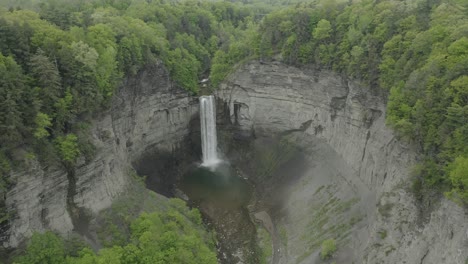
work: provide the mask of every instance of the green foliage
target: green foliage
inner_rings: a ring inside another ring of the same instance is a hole
[[[273,248],[272,239],[270,234],[265,228],[261,227],[257,227],[257,239],[259,240],[259,244],[261,251],[260,264],[264,264],[268,263],[268,260],[272,257],[273,253]]]
[[[217,83],[223,80],[234,64],[251,54],[257,23],[260,17],[255,17],[255,12],[262,12],[263,8],[249,9],[240,3],[218,2],[208,2],[198,3],[187,1],[179,3],[155,1],[103,1],[99,0],[81,1],[33,0],[9,1],[0,1],[8,10],[0,7],[0,140],[0,150],[5,164],[21,163],[25,158],[13,154],[18,147],[34,153],[42,162],[51,163],[58,157],[72,168],[79,155],[84,155],[87,162],[92,158],[94,150],[86,130],[80,124],[89,123],[94,115],[107,108],[117,87],[122,84],[123,78],[138,74],[146,65],[163,64],[169,71],[172,79],[181,87],[195,94],[199,91],[199,80],[208,77],[211,68],[215,69],[214,78]],[[219,50],[225,51],[228,57],[219,59],[213,65],[212,60]],[[1,171],[0,182],[6,182],[5,178],[9,172],[9,168]]]
[[[169,52],[170,59],[168,60],[167,65],[171,73],[182,87],[185,87],[195,93],[199,92],[198,91],[198,84],[197,75],[201,66],[199,62],[194,55],[190,54],[186,49],[182,48],[177,48],[174,50]]]
[[[67,134],[69,135],[57,137],[56,140],[56,146],[58,150],[58,152],[62,160],[63,161],[68,164],[74,164],[76,160],[80,153],[78,145],[78,139],[76,135],[72,134]]]
[[[51,232],[48,231],[42,234],[40,233],[35,233],[32,237],[25,254],[19,258],[13,263],[22,264],[63,264],[65,259],[65,248],[63,240],[59,237]]]
[[[348,200],[341,200],[333,195],[339,188],[334,184],[319,187],[314,193],[314,197],[313,201],[310,205],[311,219],[307,224],[300,237],[301,241],[307,246],[302,255],[298,258],[298,262],[302,261],[305,259],[318,249],[319,249],[323,241],[332,237],[338,243],[345,243],[349,240],[352,228],[362,220],[363,216],[359,213],[353,213],[349,215],[350,210],[359,202],[359,199],[355,198]]]
[[[210,75],[211,83],[213,88],[217,88],[219,85],[235,67],[236,64],[245,59],[252,56],[261,49],[259,46],[257,32],[257,25],[249,21],[245,26],[246,30],[232,29],[229,30],[231,35],[226,41],[214,55]]]
[[[161,215],[155,213],[151,214],[144,214],[132,224],[132,237],[138,241],[142,259],[150,259],[155,263],[216,263],[216,256],[201,240],[201,238],[197,231],[193,230],[189,227],[184,219],[183,215],[175,211],[169,210],[167,214]]]
[[[40,48],[37,53],[31,57],[30,61],[28,65],[30,69],[31,74],[34,78],[35,82],[35,86],[39,88],[39,97],[40,103],[42,107],[46,113],[52,114],[54,110],[53,108],[55,100],[56,102],[60,96],[61,77],[57,68],[44,53]]]
[[[326,239],[328,240],[323,241],[321,245],[321,250],[320,255],[322,259],[327,259],[331,257],[336,251],[337,250],[336,245],[336,241],[333,239]]]
[[[399,137],[419,147],[424,156],[419,183],[439,189],[449,188],[453,190],[451,197],[460,192],[457,181],[451,181],[450,168],[455,159],[468,153],[468,110],[468,40],[468,18],[465,5],[451,1],[442,0],[430,2],[424,1],[409,6],[397,1],[364,1],[353,3],[338,3],[331,9],[324,5],[306,4],[275,11],[265,16],[259,26],[260,49],[256,53],[263,57],[281,53],[285,62],[299,65],[312,63],[319,67],[338,71],[352,78],[359,78],[377,92],[388,93],[387,116],[387,123],[396,130]]]
[[[0,153],[0,193],[5,193],[7,190],[7,177],[6,177],[9,173],[11,169],[11,165],[9,160],[1,150]]]
[[[2,102],[0,105],[0,149],[8,148],[12,146],[21,139],[21,135],[24,130],[23,127],[27,120],[23,120],[22,112],[25,112],[26,104],[24,95],[26,88],[26,77],[24,76],[20,67],[11,56],[5,57],[0,52],[0,101]]]
[[[184,216],[183,212],[187,210],[184,203],[175,202],[179,208],[171,208],[164,212],[158,213],[143,213],[131,223],[131,243],[109,246],[100,250],[97,254],[88,248],[84,248],[75,255],[67,254],[64,241],[53,233],[47,232],[43,234],[35,233],[24,255],[18,258],[14,263],[21,264],[52,264],[56,263],[75,264],[104,263],[114,264],[119,263],[131,264],[146,263],[191,263],[195,264],[202,263],[217,263],[215,250],[211,241],[207,240],[205,232],[200,228],[198,223],[194,223]],[[79,245],[75,247],[83,247]]]
[[[451,197],[458,201],[468,204],[468,157],[459,156],[448,166],[449,170],[448,175],[449,173],[449,178],[453,187],[451,191],[447,194]]]
[[[324,40],[330,37],[331,35],[332,28],[330,23],[328,20],[324,19],[323,19],[319,21],[317,25],[313,31],[313,37],[318,40]]]
[[[48,115],[43,113],[39,112],[36,117],[35,122],[37,127],[34,133],[34,137],[38,138],[36,139],[41,139],[50,135],[48,131],[46,130],[49,128],[51,128],[52,124],[51,122],[52,120]]]

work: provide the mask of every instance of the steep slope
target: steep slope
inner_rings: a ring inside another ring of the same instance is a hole
[[[284,188],[288,194],[279,206],[281,214],[274,215],[274,210],[269,211],[278,230],[284,230],[284,247],[287,252],[278,251],[279,263],[320,263],[318,252],[320,243],[326,238],[339,236],[338,250],[334,257],[337,263],[426,263],[464,263],[468,257],[468,213],[446,198],[440,201],[427,219],[421,217],[419,205],[409,190],[410,182],[409,170],[417,158],[417,154],[410,147],[396,138],[390,129],[385,126],[385,104],[382,98],[359,84],[331,72],[296,68],[277,62],[263,62],[253,61],[242,66],[223,84],[217,95],[228,108],[231,121],[238,131],[260,138],[288,132],[301,131],[303,135],[295,142],[315,150],[308,151],[305,173],[300,174],[301,179]],[[345,218],[355,219],[346,223]],[[285,172],[284,177],[293,177]]]
[[[91,130],[93,142],[97,149],[95,157],[89,162],[81,161],[73,172],[68,172],[59,167],[43,167],[35,161],[30,161],[28,166],[14,172],[11,178],[15,184],[5,197],[8,210],[12,215],[10,226],[4,227],[2,242],[4,247],[15,247],[32,235],[32,231],[53,230],[65,235],[75,230],[86,236],[87,222],[96,213],[110,206],[113,200],[126,190],[131,165],[145,154],[156,150],[171,153],[180,147],[181,143],[189,133],[189,122],[198,111],[198,100],[173,84],[166,69],[161,64],[149,66],[124,82],[114,99],[110,110],[96,118]]]

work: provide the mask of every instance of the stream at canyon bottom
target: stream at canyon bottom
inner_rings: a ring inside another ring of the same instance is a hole
[[[247,205],[252,202],[253,188],[251,184],[244,179],[238,176],[234,168],[227,163],[222,162],[211,168],[201,166],[194,168],[184,175],[179,184],[179,189],[183,191],[188,197],[193,206],[199,208],[203,215],[207,224],[213,227],[217,234],[218,243],[218,257],[221,263],[225,264],[236,263],[241,260],[244,263],[254,263],[258,261],[257,257],[255,224],[251,221],[247,207]]]

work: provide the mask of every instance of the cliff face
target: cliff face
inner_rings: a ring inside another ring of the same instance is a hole
[[[339,250],[332,259],[338,263],[464,263],[468,257],[468,216],[466,211],[446,199],[442,200],[426,219],[419,215],[419,206],[410,191],[409,171],[417,156],[411,148],[395,138],[391,130],[385,126],[385,106],[382,99],[357,83],[343,78],[331,72],[295,68],[277,62],[261,63],[255,61],[240,67],[222,86],[216,94],[219,100],[224,102],[231,122],[240,135],[254,135],[258,139],[288,132],[296,144],[302,145],[306,157],[300,159],[297,170],[279,171],[279,177],[295,179],[270,195],[280,200],[269,213],[274,226],[272,233],[275,250],[271,259],[273,263],[320,263],[319,251],[321,241],[328,238],[336,238]],[[58,167],[43,167],[34,160],[11,175],[14,186],[7,194],[6,205],[13,217],[1,240],[4,247],[16,247],[34,232],[51,229],[65,235],[74,230],[86,234],[86,221],[96,213],[110,206],[113,200],[127,190],[129,169],[144,156],[155,151],[173,153],[181,148],[190,132],[190,124],[198,112],[198,99],[173,86],[166,70],[160,65],[155,65],[126,80],[115,96],[110,110],[95,119],[91,131],[97,155],[89,162],[79,161],[76,170],[71,174]]]
[[[385,106],[383,100],[356,82],[349,81],[332,72],[296,68],[276,62],[262,63],[254,61],[240,67],[222,86],[217,95],[227,106],[231,120],[243,134],[253,134],[259,137],[291,131],[303,131],[302,145],[316,145],[316,149],[309,154],[308,172],[303,174],[301,179],[287,188],[289,194],[284,199],[281,211],[283,215],[273,219],[279,230],[284,229],[284,249],[288,252],[275,254],[273,260],[282,263],[320,263],[317,244],[329,237],[339,236],[338,250],[335,256],[337,263],[437,263],[464,263],[468,256],[468,215],[464,210],[446,199],[442,199],[428,219],[422,220],[418,212],[418,205],[410,191],[410,180],[409,171],[417,156],[411,148],[395,138],[391,130],[385,126]],[[346,206],[352,212],[358,212],[357,220],[345,223],[337,218],[352,217],[350,212],[338,211]],[[347,226],[341,233],[349,232],[349,235],[341,235],[333,226]],[[325,211],[326,218],[317,214],[317,210]],[[328,205],[335,200],[344,203]],[[325,223],[316,223],[323,218]],[[307,236],[317,238],[308,240]],[[329,157],[337,161],[331,162]]]
[[[175,151],[188,134],[190,120],[198,111],[198,101],[187,93],[173,85],[167,72],[161,64],[147,67],[136,76],[126,80],[115,96],[110,110],[95,120],[92,126],[92,140],[97,149],[95,158],[89,162],[81,161],[72,175],[57,167],[42,167],[34,161],[24,168],[14,172],[11,178],[15,184],[6,196],[6,204],[13,217],[7,230],[3,232],[2,242],[4,247],[16,247],[26,238],[31,236],[33,231],[54,230],[65,235],[73,230],[87,232],[81,225],[95,213],[110,206],[114,198],[126,190],[131,164],[146,153],[156,150],[170,152]]]

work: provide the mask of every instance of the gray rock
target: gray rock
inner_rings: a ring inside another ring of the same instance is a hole
[[[385,104],[381,97],[357,82],[345,79],[332,72],[297,68],[278,63],[261,63],[254,61],[239,67],[215,94],[229,106],[231,123],[237,125],[238,129],[258,136],[290,131],[303,131],[310,142],[320,147],[319,141],[325,142],[330,150],[322,146],[317,157],[333,150],[343,160],[333,162],[324,158],[320,161],[328,166],[312,165],[314,158],[310,159],[310,171],[290,189],[292,194],[284,200],[286,216],[274,220],[276,225],[283,225],[287,233],[288,257],[283,259],[280,263],[318,263],[317,249],[312,248],[313,241],[307,242],[301,234],[314,220],[308,208],[313,209],[313,203],[319,201],[326,203],[332,196],[343,201],[354,196],[359,197],[359,203],[354,208],[363,214],[363,220],[351,228],[351,235],[338,245],[339,249],[335,257],[338,263],[464,263],[468,257],[468,217],[466,211],[446,199],[442,199],[440,206],[434,210],[426,224],[418,224],[417,204],[407,187],[410,178],[409,172],[417,157],[417,153],[408,145],[398,140],[390,129],[385,126]],[[319,186],[331,185],[331,197],[315,194]],[[350,217],[351,213],[343,213],[335,218]],[[338,219],[329,225],[339,224]],[[301,203],[300,208],[294,208]]]
[[[97,149],[95,158],[87,163],[80,162],[75,173],[76,187],[71,198],[76,207],[92,215],[110,206],[113,200],[126,190],[131,164],[147,151],[154,149],[169,150],[175,149],[189,132],[189,122],[198,112],[198,100],[172,83],[167,72],[162,65],[154,65],[147,68],[136,76],[126,80],[114,98],[111,109],[92,123],[92,140]],[[6,200],[7,209],[15,215],[2,241],[4,247],[16,247],[35,231],[52,230],[65,235],[77,228],[73,223],[70,210],[67,205],[69,182],[65,171],[59,167],[43,168],[35,161],[30,168],[19,169],[11,175],[15,186],[7,193]]]
[[[464,264],[468,256],[468,216],[464,209],[444,198],[426,221],[421,222],[418,215],[418,204],[405,187],[409,184],[409,171],[418,154],[409,146],[399,141],[385,125],[385,105],[382,99],[355,81],[349,81],[331,72],[291,67],[278,62],[261,64],[255,61],[241,66],[216,93],[217,97],[227,103],[231,123],[246,135],[268,135],[288,131],[302,131],[304,145],[310,145],[307,172],[287,189],[281,217],[272,215],[272,221],[281,234],[284,229],[281,251],[274,259],[277,263],[319,263],[318,247],[304,235],[315,234],[321,230],[309,230],[318,226],[314,221],[321,217],[328,220],[323,227],[332,227],[347,224],[340,235],[337,252],[333,257],[337,263],[444,263]],[[2,239],[3,247],[16,247],[35,231],[54,230],[66,236],[77,227],[73,220],[74,208],[69,208],[69,202],[92,215],[110,206],[113,200],[126,191],[131,164],[146,153],[155,150],[174,151],[190,132],[189,122],[198,112],[198,100],[173,85],[166,70],[160,65],[155,65],[125,81],[113,100],[111,109],[92,122],[92,139],[97,148],[96,155],[91,162],[79,162],[74,176],[75,186],[69,184],[67,173],[59,167],[43,167],[34,161],[24,168],[17,169],[10,177],[16,185],[6,194],[6,206],[14,217]],[[318,209],[335,200],[331,210],[319,216]],[[351,225],[346,221],[354,217],[360,218]]]

